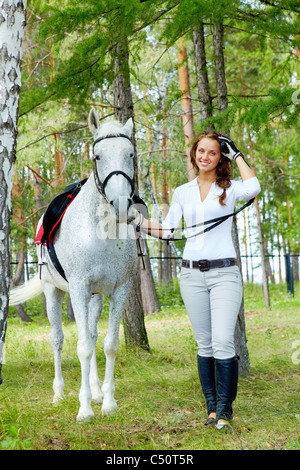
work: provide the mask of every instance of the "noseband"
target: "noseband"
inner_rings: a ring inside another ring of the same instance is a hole
[[[131,186],[131,190],[130,199],[134,193],[134,178],[130,178],[124,171],[118,170],[113,171],[107,175],[103,182],[101,182],[98,174],[96,162],[100,158],[94,155],[93,157],[94,165],[94,174],[96,186],[101,195],[103,196],[106,202],[110,203],[105,193],[105,188],[110,178],[114,175],[121,175],[126,178],[129,182]],[[95,140],[93,146],[93,151],[96,144],[101,141],[110,138],[122,137],[127,139],[131,142],[131,138],[124,134],[120,134],[116,135],[109,135],[99,138]]]

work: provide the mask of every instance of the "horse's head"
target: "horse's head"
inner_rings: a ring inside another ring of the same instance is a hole
[[[106,122],[100,126],[98,117],[93,107],[89,114],[89,127],[94,136],[93,156],[94,162],[94,170],[96,185],[99,191],[106,201],[114,207],[117,219],[129,223],[135,218],[127,213],[133,202],[132,198],[134,194],[134,150],[131,139],[133,128],[133,123],[131,118],[123,125],[117,121]]]

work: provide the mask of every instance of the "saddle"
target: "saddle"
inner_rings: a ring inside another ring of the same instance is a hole
[[[80,191],[82,187],[88,179],[86,178],[78,183],[74,183],[69,185],[65,188],[64,192],[55,197],[48,206],[44,214],[43,221],[35,240],[35,244],[40,244],[47,245],[48,240],[52,245],[53,243],[54,235],[68,207],[73,201]]]
[[[38,245],[40,244],[46,246],[53,264],[62,277],[67,281],[65,274],[56,254],[53,243],[55,234],[69,205],[71,204],[80,191],[82,187],[86,182],[87,178],[77,183],[72,183],[65,188],[64,192],[55,197],[48,206],[44,214],[43,221],[37,235],[34,243]]]
[[[43,221],[38,232],[34,243],[38,245],[46,246],[50,257],[53,264],[61,276],[68,282],[63,269],[56,254],[54,247],[54,237],[57,230],[67,209],[81,190],[82,186],[87,182],[87,177],[79,182],[70,184],[65,188],[64,192],[55,197],[48,206],[44,214]],[[148,210],[144,201],[139,196],[135,195],[132,197],[134,204],[138,205],[138,210],[143,213],[144,216],[148,217]]]

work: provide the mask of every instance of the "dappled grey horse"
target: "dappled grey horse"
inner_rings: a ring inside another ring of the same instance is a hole
[[[119,344],[119,329],[122,313],[130,294],[134,275],[138,267],[138,262],[134,226],[130,223],[137,214],[132,203],[134,188],[134,150],[130,140],[134,124],[130,118],[124,126],[116,121],[107,122],[101,125],[93,108],[89,115],[89,127],[94,136],[94,170],[66,212],[55,235],[55,251],[64,271],[67,281],[60,275],[50,259],[47,247],[37,246],[39,262],[42,266],[41,273],[37,275],[28,283],[11,291],[9,304],[16,305],[44,292],[46,298],[47,314],[52,327],[51,341],[54,353],[55,375],[53,386],[55,403],[64,397],[64,384],[61,367],[61,352],[63,344],[63,336],[61,316],[62,304],[65,292],[69,292],[78,331],[77,353],[81,364],[81,386],[79,395],[80,405],[77,420],[87,420],[94,416],[90,401],[101,403],[103,415],[114,413],[118,408],[114,397],[114,366]],[[104,350],[106,357],[105,377],[101,388],[97,372],[95,349],[97,334],[97,323],[102,311],[103,294],[110,299],[110,306],[108,331],[104,341]]]

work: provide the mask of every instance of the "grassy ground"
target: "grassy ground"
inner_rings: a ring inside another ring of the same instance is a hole
[[[250,374],[240,378],[238,395],[234,408],[235,413],[232,431],[226,434],[203,426],[206,416],[205,406],[197,374],[195,341],[184,308],[180,305],[162,308],[161,312],[146,318],[146,326],[152,350],[150,354],[141,350],[126,351],[122,331],[120,335],[120,349],[117,357],[115,375],[116,397],[119,407],[117,415],[102,418],[100,405],[94,407],[95,417],[92,422],[78,424],[76,420],[80,382],[80,367],[76,352],[77,331],[75,326],[64,316],[65,341],[63,355],[63,364],[66,399],[55,408],[52,404],[53,361],[50,340],[50,327],[43,315],[34,315],[32,323],[27,324],[12,315],[9,320],[3,371],[3,383],[0,388],[0,449],[65,450],[79,449],[112,450],[242,450],[300,449],[299,431],[300,427],[299,385],[300,347],[299,313],[300,309],[300,290],[298,285],[293,299],[287,295],[285,286],[275,287],[271,289],[272,309],[268,312],[264,310],[261,286],[245,287],[246,324],[251,367]],[[105,364],[102,347],[107,327],[107,313],[99,322],[99,336],[97,348],[99,370],[102,379]],[[30,306],[30,314],[37,314],[40,307],[35,300]]]

